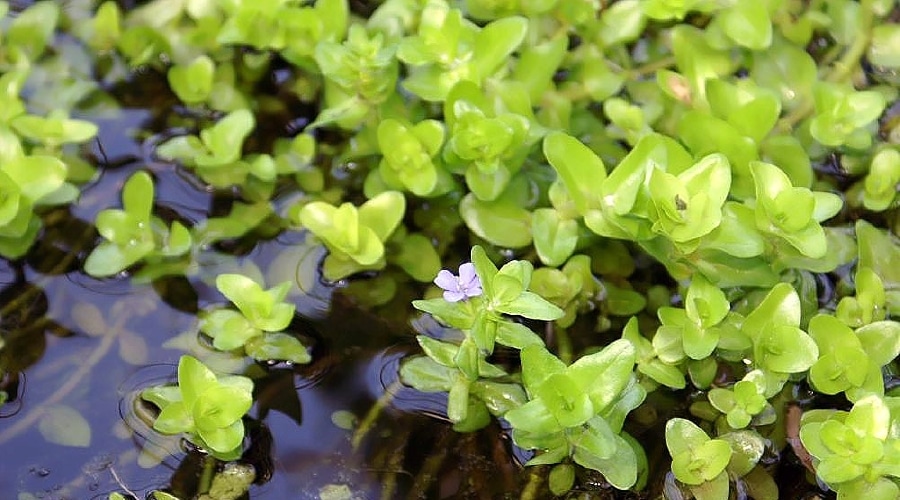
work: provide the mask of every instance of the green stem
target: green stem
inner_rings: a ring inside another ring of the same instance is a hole
[[[413,482],[408,498],[413,499],[421,498],[421,494],[428,491],[431,486],[440,475],[440,470],[450,451],[450,447],[452,440],[456,438],[456,433],[444,426],[433,448],[434,451],[428,455]]]
[[[401,384],[399,380],[394,382],[386,388],[384,392],[375,402],[357,428],[351,439],[352,448],[355,452],[366,435],[374,426],[381,412],[393,399]]]
[[[548,323],[548,328],[553,328],[556,334],[556,340],[559,359],[569,366],[573,361],[573,356],[571,340],[567,333],[567,329],[555,325],[554,323]]]
[[[532,468],[529,474],[528,482],[520,495],[520,500],[535,500],[541,497],[539,490],[544,479],[543,474],[540,473],[540,468]]]
[[[214,457],[208,455],[203,458],[203,467],[198,486],[197,495],[201,495],[209,492],[213,482],[217,461]]]
[[[637,79],[648,75],[653,74],[659,70],[670,68],[676,64],[676,59],[674,55],[670,55],[657,60],[648,62],[643,65],[630,69],[626,73],[629,79]]]
[[[831,72],[825,76],[824,80],[833,83],[845,83],[852,75],[871,40],[871,30],[875,15],[872,9],[872,0],[862,0],[860,5],[861,15],[859,32],[852,44],[844,53],[842,57],[834,64]],[[789,132],[800,122],[811,114],[814,110],[814,101],[807,99],[780,121],[775,129],[783,133]]]

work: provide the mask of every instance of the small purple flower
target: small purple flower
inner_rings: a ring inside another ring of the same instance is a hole
[[[476,273],[474,265],[469,262],[462,264],[459,268],[459,275],[458,277],[447,270],[441,270],[434,281],[435,284],[444,290],[443,295],[444,299],[450,302],[457,302],[471,297],[480,296],[482,293],[482,288],[480,280]]]

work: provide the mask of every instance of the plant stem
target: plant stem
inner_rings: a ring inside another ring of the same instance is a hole
[[[522,492],[519,500],[533,500],[540,498],[539,489],[544,479],[543,475],[540,471],[541,468],[536,467],[531,469],[529,475],[528,482]]]
[[[861,14],[859,33],[850,46],[839,60],[834,64],[831,72],[823,80],[834,83],[845,83],[852,75],[871,40],[871,30],[874,19],[874,13],[872,9],[872,0],[862,0],[860,6]],[[789,132],[800,122],[814,111],[814,102],[807,98],[789,114],[780,120],[776,129],[782,132]]]
[[[434,452],[429,454],[415,478],[408,497],[411,499],[416,499],[421,498],[420,494],[428,491],[428,489],[439,475],[440,469],[450,451],[450,441],[456,437],[455,432],[447,428],[443,428],[440,435],[433,448]]]
[[[197,495],[201,495],[209,492],[214,478],[217,461],[214,457],[207,455],[203,459],[203,467],[198,486]]]
[[[558,355],[561,361],[563,361],[566,365],[570,365],[573,361],[572,345],[566,329],[561,327],[555,327],[555,329],[557,340]]]
[[[668,68],[673,66],[677,63],[674,55],[670,55],[645,64],[628,70],[626,73],[630,79],[637,79],[654,73],[659,70]]]
[[[401,384],[398,380],[386,387],[384,392],[375,402],[358,426],[351,439],[352,448],[355,452],[361,443],[365,436],[374,425],[381,412],[393,399]]]

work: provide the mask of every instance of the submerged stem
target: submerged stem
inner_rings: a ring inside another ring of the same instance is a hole
[[[210,455],[206,455],[203,459],[203,467],[198,486],[197,492],[198,496],[209,492],[213,482],[217,461],[215,458]]]
[[[351,439],[353,451],[356,451],[368,432],[371,430],[380,415],[381,411],[390,404],[402,384],[398,380],[386,387],[384,392],[375,402],[358,426]]]
[[[529,475],[528,482],[522,492],[519,500],[533,500],[540,498],[539,489],[545,477],[541,473],[541,468],[536,467],[531,469]]]

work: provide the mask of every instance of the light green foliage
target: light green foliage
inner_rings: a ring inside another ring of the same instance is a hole
[[[42,155],[25,156],[15,155],[6,159],[0,167],[0,255],[9,258],[17,258],[23,256],[34,242],[42,226],[41,220],[34,212],[36,208],[42,205],[54,204],[53,200],[66,186],[65,181],[67,173],[66,165],[55,157]]]
[[[815,84],[814,91],[816,113],[810,124],[810,133],[818,141],[827,146],[839,146],[844,145],[850,148],[863,150],[871,146],[871,132],[865,129],[880,116],[885,106],[884,96],[876,91],[854,91],[850,86],[845,87],[830,83],[823,82]]]
[[[893,206],[897,197],[897,187],[900,183],[900,153],[895,149],[884,149],[874,154],[867,174],[862,183],[863,188],[862,203],[865,208],[875,211],[883,211]]]
[[[666,444],[672,459],[671,469],[676,479],[687,485],[698,500],[709,500],[727,498],[729,489],[728,475],[725,470],[732,458],[732,448],[727,441],[720,439],[712,439],[694,423],[680,418],[675,418],[668,421],[665,432]]]
[[[502,109],[514,103],[506,101],[499,109],[492,109],[491,104],[473,83],[466,81],[454,86],[444,104],[444,115],[448,130],[448,138],[442,156],[450,168],[457,168],[464,173],[467,186],[479,201],[495,201],[507,187],[511,178],[521,167],[533,139],[528,135],[531,124],[527,117],[511,110]],[[522,96],[523,102],[527,105],[527,98]]]
[[[900,451],[895,422],[897,418],[896,412],[898,407],[893,398],[883,398],[877,395],[871,395],[857,401],[849,412],[841,411],[821,411],[804,414],[800,435],[803,445],[813,457],[818,477],[838,493],[838,498],[848,500],[863,495],[867,498],[882,499],[896,498],[900,493],[900,488],[895,478],[900,477]]]
[[[721,336],[726,335],[734,336],[738,321],[734,318],[728,318],[730,305],[723,292],[701,276],[696,276],[687,290],[684,309],[662,307],[657,312],[661,324],[653,339],[653,347],[665,362],[676,363],[687,357],[699,361],[709,356],[717,346]]]
[[[580,310],[591,305],[593,298],[601,291],[601,284],[593,275],[591,269],[591,258],[585,255],[577,255],[570,258],[561,269],[541,267],[534,270],[531,281],[531,289],[564,311],[564,316],[555,320],[557,325],[564,328],[570,326],[575,320]]]
[[[313,202],[303,206],[298,213],[297,222],[323,240],[330,252],[324,263],[323,274],[328,280],[337,280],[366,269],[382,269],[385,265],[385,255],[384,244],[398,226],[405,212],[405,199],[401,193],[389,190],[374,197],[358,208],[350,203],[344,203],[338,208],[324,202]]]
[[[773,418],[766,422],[758,422],[762,424],[770,423],[774,418],[774,411],[768,403],[766,397],[767,388],[765,376],[761,371],[755,370],[750,372],[730,389],[714,388],[709,391],[709,400],[713,407],[725,414],[728,425],[732,428],[739,429],[747,427],[750,423],[752,418],[768,408]]]
[[[245,276],[238,274],[222,274],[216,277],[216,286],[239,310],[215,309],[207,311],[202,315],[200,330],[213,339],[213,346],[217,349],[227,351],[242,348],[246,354],[260,361],[283,360],[299,363],[307,363],[311,359],[306,349],[296,337],[281,332],[288,327],[294,316],[295,306],[284,301],[290,287],[290,282],[284,282],[266,291],[257,283]]]
[[[154,289],[171,291],[166,275],[189,285],[212,280],[231,305],[206,307],[190,340],[166,344],[217,349],[239,367],[255,358],[251,374],[264,380],[283,368],[268,362],[310,363],[311,355],[290,329],[298,294],[326,300],[336,291],[400,332],[425,283],[435,283],[413,307],[433,317],[413,320],[421,353],[400,362],[400,381],[419,391],[447,394],[446,418],[458,432],[472,432],[499,418],[519,448],[535,451],[530,472],[555,495],[592,489],[601,474],[610,486],[645,495],[646,481],[666,477],[644,454],[645,440],[665,427],[675,484],[685,496],[719,500],[731,494],[773,500],[779,491],[760,459],[782,452],[791,431],[791,399],[809,389],[801,434],[820,479],[843,498],[898,497],[897,403],[890,388],[900,347],[900,246],[897,241],[900,123],[896,115],[900,36],[892,0],[597,0],[396,0],[354,5],[346,0],[149,0],[130,8],[119,2],[0,2],[0,254],[17,273],[45,275],[44,256],[60,250],[92,276],[153,281]],[[154,425],[161,432],[184,435],[222,461],[239,457],[253,385],[244,377],[217,377],[193,357],[179,365],[179,386],[149,388],[142,395],[162,410]],[[104,150],[133,110],[147,108],[153,116],[128,133],[166,163],[120,177]],[[85,446],[91,428],[63,406],[36,425],[54,443]],[[173,171],[209,196],[211,208],[184,214],[169,190]],[[40,358],[40,351],[22,353],[14,311],[3,310],[2,361]],[[86,210],[98,211],[93,249],[75,246],[68,223]],[[218,475],[209,496],[242,495],[252,477]],[[96,181],[121,195],[122,207],[96,207],[96,194],[77,185]],[[267,270],[268,290],[250,264],[268,259],[275,247],[276,271]],[[306,245],[285,249],[291,230],[305,231]],[[664,419],[687,407],[698,422]],[[845,398],[856,405],[849,413],[831,409]],[[641,429],[636,440],[622,429]]]
[[[172,89],[181,100],[187,104],[195,104],[205,101],[210,95],[214,81],[215,64],[209,57],[204,55],[197,58],[188,64],[182,65],[176,65],[168,70],[168,80]]]
[[[513,438],[520,447],[546,450],[530,461],[529,465],[555,463],[570,456],[577,464],[601,472],[612,485],[620,489],[630,488],[637,481],[638,459],[634,450],[622,436],[620,423],[626,413],[641,403],[645,394],[640,386],[633,384],[634,349],[628,341],[619,340],[593,354],[581,357],[576,363],[567,367],[543,346],[538,344],[525,347],[522,351],[523,383],[529,397],[528,403],[506,413],[503,417],[513,426]]]
[[[141,397],[160,408],[160,412],[153,424],[154,429],[165,434],[184,434],[193,442],[221,460],[234,460],[240,456],[245,430],[242,419],[252,405],[252,395],[253,383],[249,378],[241,376],[217,376],[208,368],[194,357],[185,355],[180,358],[178,369],[178,386],[155,386],[141,392]]]
[[[809,333],[819,346],[820,356],[818,360],[810,369],[809,378],[818,391],[827,394],[835,394],[845,391],[849,400],[856,401],[869,394],[884,395],[884,387],[881,372],[882,365],[889,363],[900,353],[900,323],[893,321],[879,321],[867,324],[854,331],[834,316],[826,315],[818,315],[809,322]]]
[[[425,3],[416,34],[405,37],[400,44],[397,55],[398,59],[410,66],[411,74],[403,81],[403,86],[412,93],[428,101],[443,101],[457,82],[470,81],[480,86],[484,80],[494,74],[523,41],[527,28],[527,21],[520,17],[510,17],[492,22],[480,29],[464,17],[460,10],[452,8],[441,0],[431,0]]]
[[[105,240],[92,251],[85,263],[85,271],[94,276],[101,277],[114,275],[141,261],[151,265],[160,265],[165,262],[178,262],[191,251],[192,239],[190,231],[178,221],[174,221],[168,226],[159,218],[153,215],[154,189],[153,180],[147,172],[141,171],[130,176],[122,190],[122,209],[107,209],[98,213],[96,220],[97,230]]]
[[[832,217],[840,210],[842,203],[839,197],[833,193],[814,192],[802,187],[793,187],[787,175],[775,166],[764,162],[753,162],[750,167],[756,189],[756,206],[754,212],[757,228],[767,234],[784,241],[805,257],[820,258],[826,255],[828,248],[826,234],[819,223]]]
[[[835,317],[850,327],[857,328],[886,318],[886,300],[885,289],[880,277],[869,267],[858,267],[855,277],[856,295],[852,297],[845,297],[840,300],[835,311]]]
[[[377,173],[390,189],[405,189],[416,195],[426,197],[442,194],[452,187],[450,178],[437,157],[444,141],[445,132],[441,123],[434,120],[423,121],[413,126],[407,126],[393,119],[388,119],[381,122],[378,127],[378,141],[383,157]]]
[[[638,372],[658,383],[674,389],[681,389],[685,387],[684,375],[676,362],[666,362],[662,360],[653,343],[641,334],[638,327],[637,318],[630,318],[623,331],[622,338],[631,342],[634,347],[636,355],[636,363]]]
[[[394,56],[398,46],[386,40],[383,34],[379,33],[369,35],[362,25],[354,25],[350,27],[347,40],[343,44],[325,41],[317,45],[315,51],[315,60],[326,79],[325,92],[325,106],[312,126],[320,126],[334,122],[343,128],[353,129],[362,123],[376,106],[381,104],[391,96],[398,76],[398,63]]]
[[[170,139],[157,147],[156,153],[161,157],[168,160],[176,160],[187,166],[192,167],[203,180],[214,186],[223,188],[244,183],[249,175],[263,181],[273,181],[277,174],[271,162],[252,162],[242,159],[242,144],[255,126],[255,120],[251,111],[243,109],[231,112],[213,125],[202,130],[198,136],[192,135],[181,136]]]
[[[97,133],[98,129],[95,124],[82,120],[69,119],[64,112],[56,111],[45,117],[27,114],[19,115],[10,122],[11,127],[19,134],[25,138],[39,142],[50,148],[55,148],[67,143],[83,143],[93,138]]]
[[[819,351],[815,342],[808,334],[799,328],[801,316],[800,301],[796,290],[787,283],[780,283],[771,289],[757,307],[747,315],[741,327],[742,333],[749,337],[753,345],[752,354],[754,365],[768,374],[778,376],[802,372],[810,368],[819,357]]]

